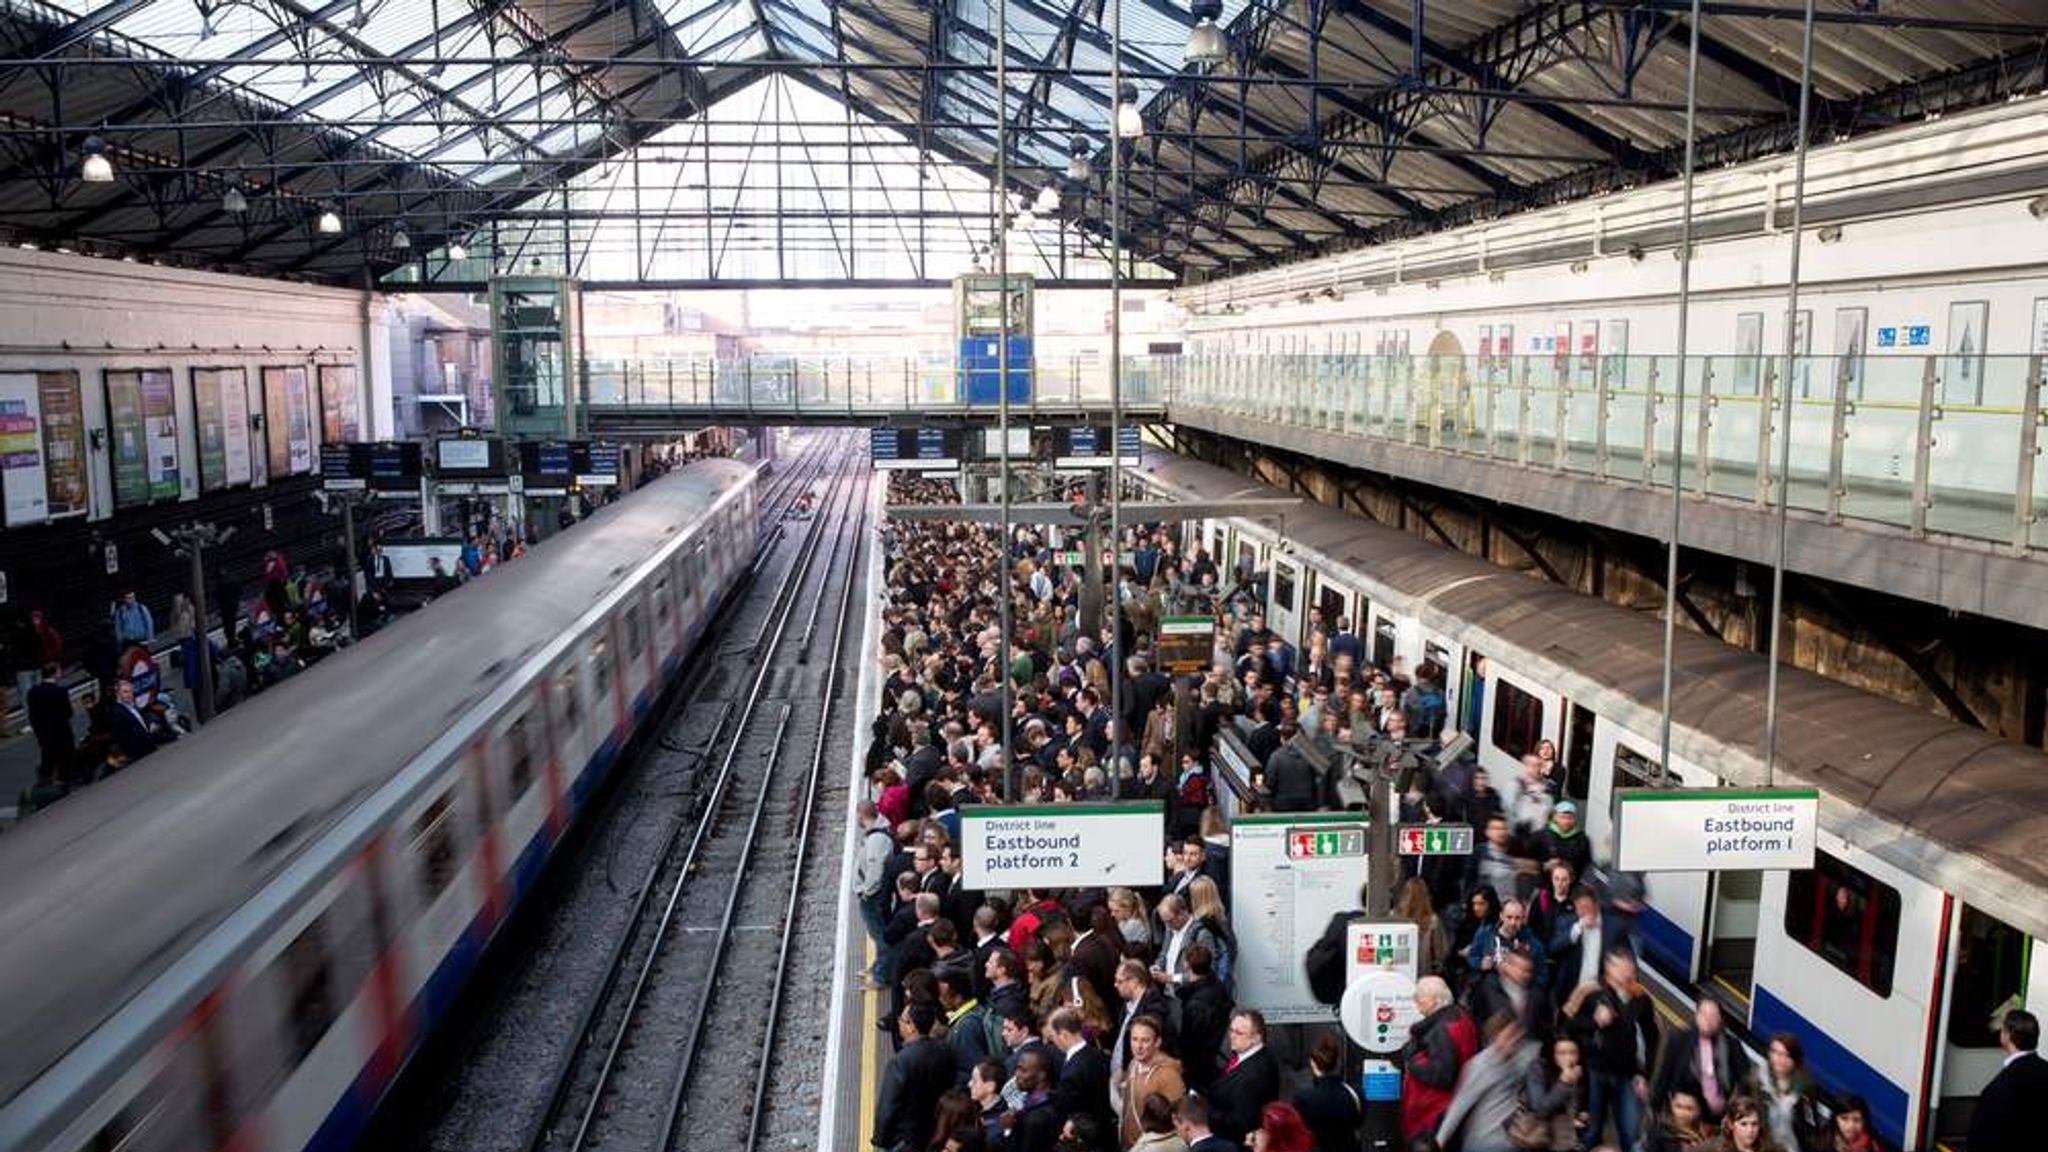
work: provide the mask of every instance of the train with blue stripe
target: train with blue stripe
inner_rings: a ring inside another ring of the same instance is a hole
[[[203,730],[0,835],[0,988],[0,1148],[21,1152],[181,1149],[285,1152],[350,1148],[401,1069],[446,1014],[483,954],[603,781],[648,722],[715,614],[747,574],[759,540],[755,468],[712,459],[654,482],[510,564],[223,715]]]
[[[2048,845],[2048,757],[2034,749],[1794,668],[1781,668],[1776,784],[1816,786],[1822,793],[1816,867],[1803,871],[1650,873],[1637,931],[1646,973],[1678,1002],[1714,996],[1756,1056],[1777,1031],[1798,1034],[1821,1087],[1868,1100],[1873,1127],[1891,1148],[1931,1149],[1966,1131],[1973,1102],[2001,1065],[1995,1018],[2008,1007],[2048,1010]],[[1496,781],[1518,772],[1523,756],[1548,743],[1562,767],[1565,794],[1579,803],[1597,863],[1609,862],[1622,788],[1754,787],[1764,782],[1761,743],[1767,668],[1763,657],[1682,627],[1676,638],[1670,765],[1660,764],[1662,621],[1307,500],[1276,525],[1243,518],[1190,519],[1178,527],[1184,556],[1205,548],[1223,571],[1252,572],[1268,626],[1302,653],[1312,630],[1349,625],[1373,663],[1413,671],[1427,661],[1444,670],[1450,725],[1471,736],[1480,766]],[[1151,496],[1200,502],[1289,494],[1204,463],[1156,454],[1136,478]]]

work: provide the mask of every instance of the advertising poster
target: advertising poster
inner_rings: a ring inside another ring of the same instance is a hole
[[[285,383],[288,436],[288,463],[291,474],[309,473],[313,467],[314,430],[312,401],[307,371],[304,367],[293,367],[285,369]]]
[[[79,378],[76,371],[40,372],[37,377],[42,424],[44,465],[48,487],[48,516],[55,518],[86,514],[89,510],[86,446]]]
[[[306,368],[299,366],[267,367],[262,370],[265,422],[270,476],[303,475],[313,469],[313,433]]]
[[[356,368],[352,365],[323,365],[318,372],[324,443],[354,443],[360,441],[359,403]]]
[[[141,411],[145,422],[145,445],[147,456],[147,481],[150,500],[177,500],[181,493],[173,377],[171,371],[158,369],[140,372]]]
[[[48,516],[47,493],[40,434],[40,398],[36,379],[32,374],[0,374],[0,492],[4,492],[5,524],[9,527],[43,522]]]
[[[116,509],[124,509],[147,504],[150,497],[148,480],[149,470],[140,372],[132,370],[109,370],[105,377],[108,407],[108,420]]]
[[[224,430],[223,447],[226,485],[248,485],[253,479],[253,447],[251,442],[248,388],[245,370],[237,369],[220,370],[220,410]]]
[[[198,464],[201,492],[212,492],[226,486],[226,459],[224,418],[222,410],[223,372],[212,369],[195,369],[192,376],[195,419],[197,423]]]

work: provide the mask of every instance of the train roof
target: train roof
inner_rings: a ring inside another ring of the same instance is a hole
[[[577,529],[543,542],[523,557],[228,711],[201,731],[34,817],[0,839],[0,987],[8,988],[8,1010],[0,1015],[0,1102],[10,1100],[240,906],[504,684],[506,675],[568,631],[658,545],[689,526],[751,471],[746,464],[709,460],[692,465],[600,510]]]
[[[2027,746],[1784,664],[1780,667],[1777,783],[1806,783],[1821,788],[1823,822],[1835,835],[2038,937],[2048,936],[2048,756]],[[1428,627],[1538,678],[1642,737],[1654,736],[1660,727],[1663,626],[1659,618],[1545,582],[1328,506],[1306,502],[1284,515],[1283,532],[1305,558],[1346,568],[1368,595],[1405,607]],[[1675,637],[1672,716],[1674,754],[1741,785],[1763,782],[1762,740],[1767,671],[1766,658],[1685,628]],[[1201,499],[1286,493],[1220,468],[1179,457],[1148,455],[1140,476],[1171,494]]]

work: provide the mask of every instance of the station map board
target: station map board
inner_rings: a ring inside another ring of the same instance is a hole
[[[1232,825],[1232,919],[1239,950],[1234,969],[1238,1004],[1260,1010],[1271,1024],[1332,1022],[1338,1018],[1335,1009],[1316,1000],[1306,980],[1305,955],[1334,915],[1355,910],[1367,873],[1367,823],[1356,813],[1290,813],[1239,816]]]

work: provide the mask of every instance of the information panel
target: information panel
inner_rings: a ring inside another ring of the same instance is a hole
[[[1818,813],[1817,789],[1645,789],[1622,789],[1618,794],[1617,867],[1625,871],[1804,870],[1814,867]]]
[[[1237,1003],[1263,1011],[1269,1023],[1331,1022],[1337,1019],[1336,1008],[1317,1002],[1307,982],[1305,955],[1334,915],[1355,909],[1366,877],[1367,823],[1356,813],[1292,813],[1237,816],[1231,828],[1232,892],[1230,913],[1240,951],[1234,967]]]
[[[1118,803],[964,807],[961,811],[963,883],[969,890],[1098,887],[1155,887],[1164,884],[1164,804],[1156,801]]]

